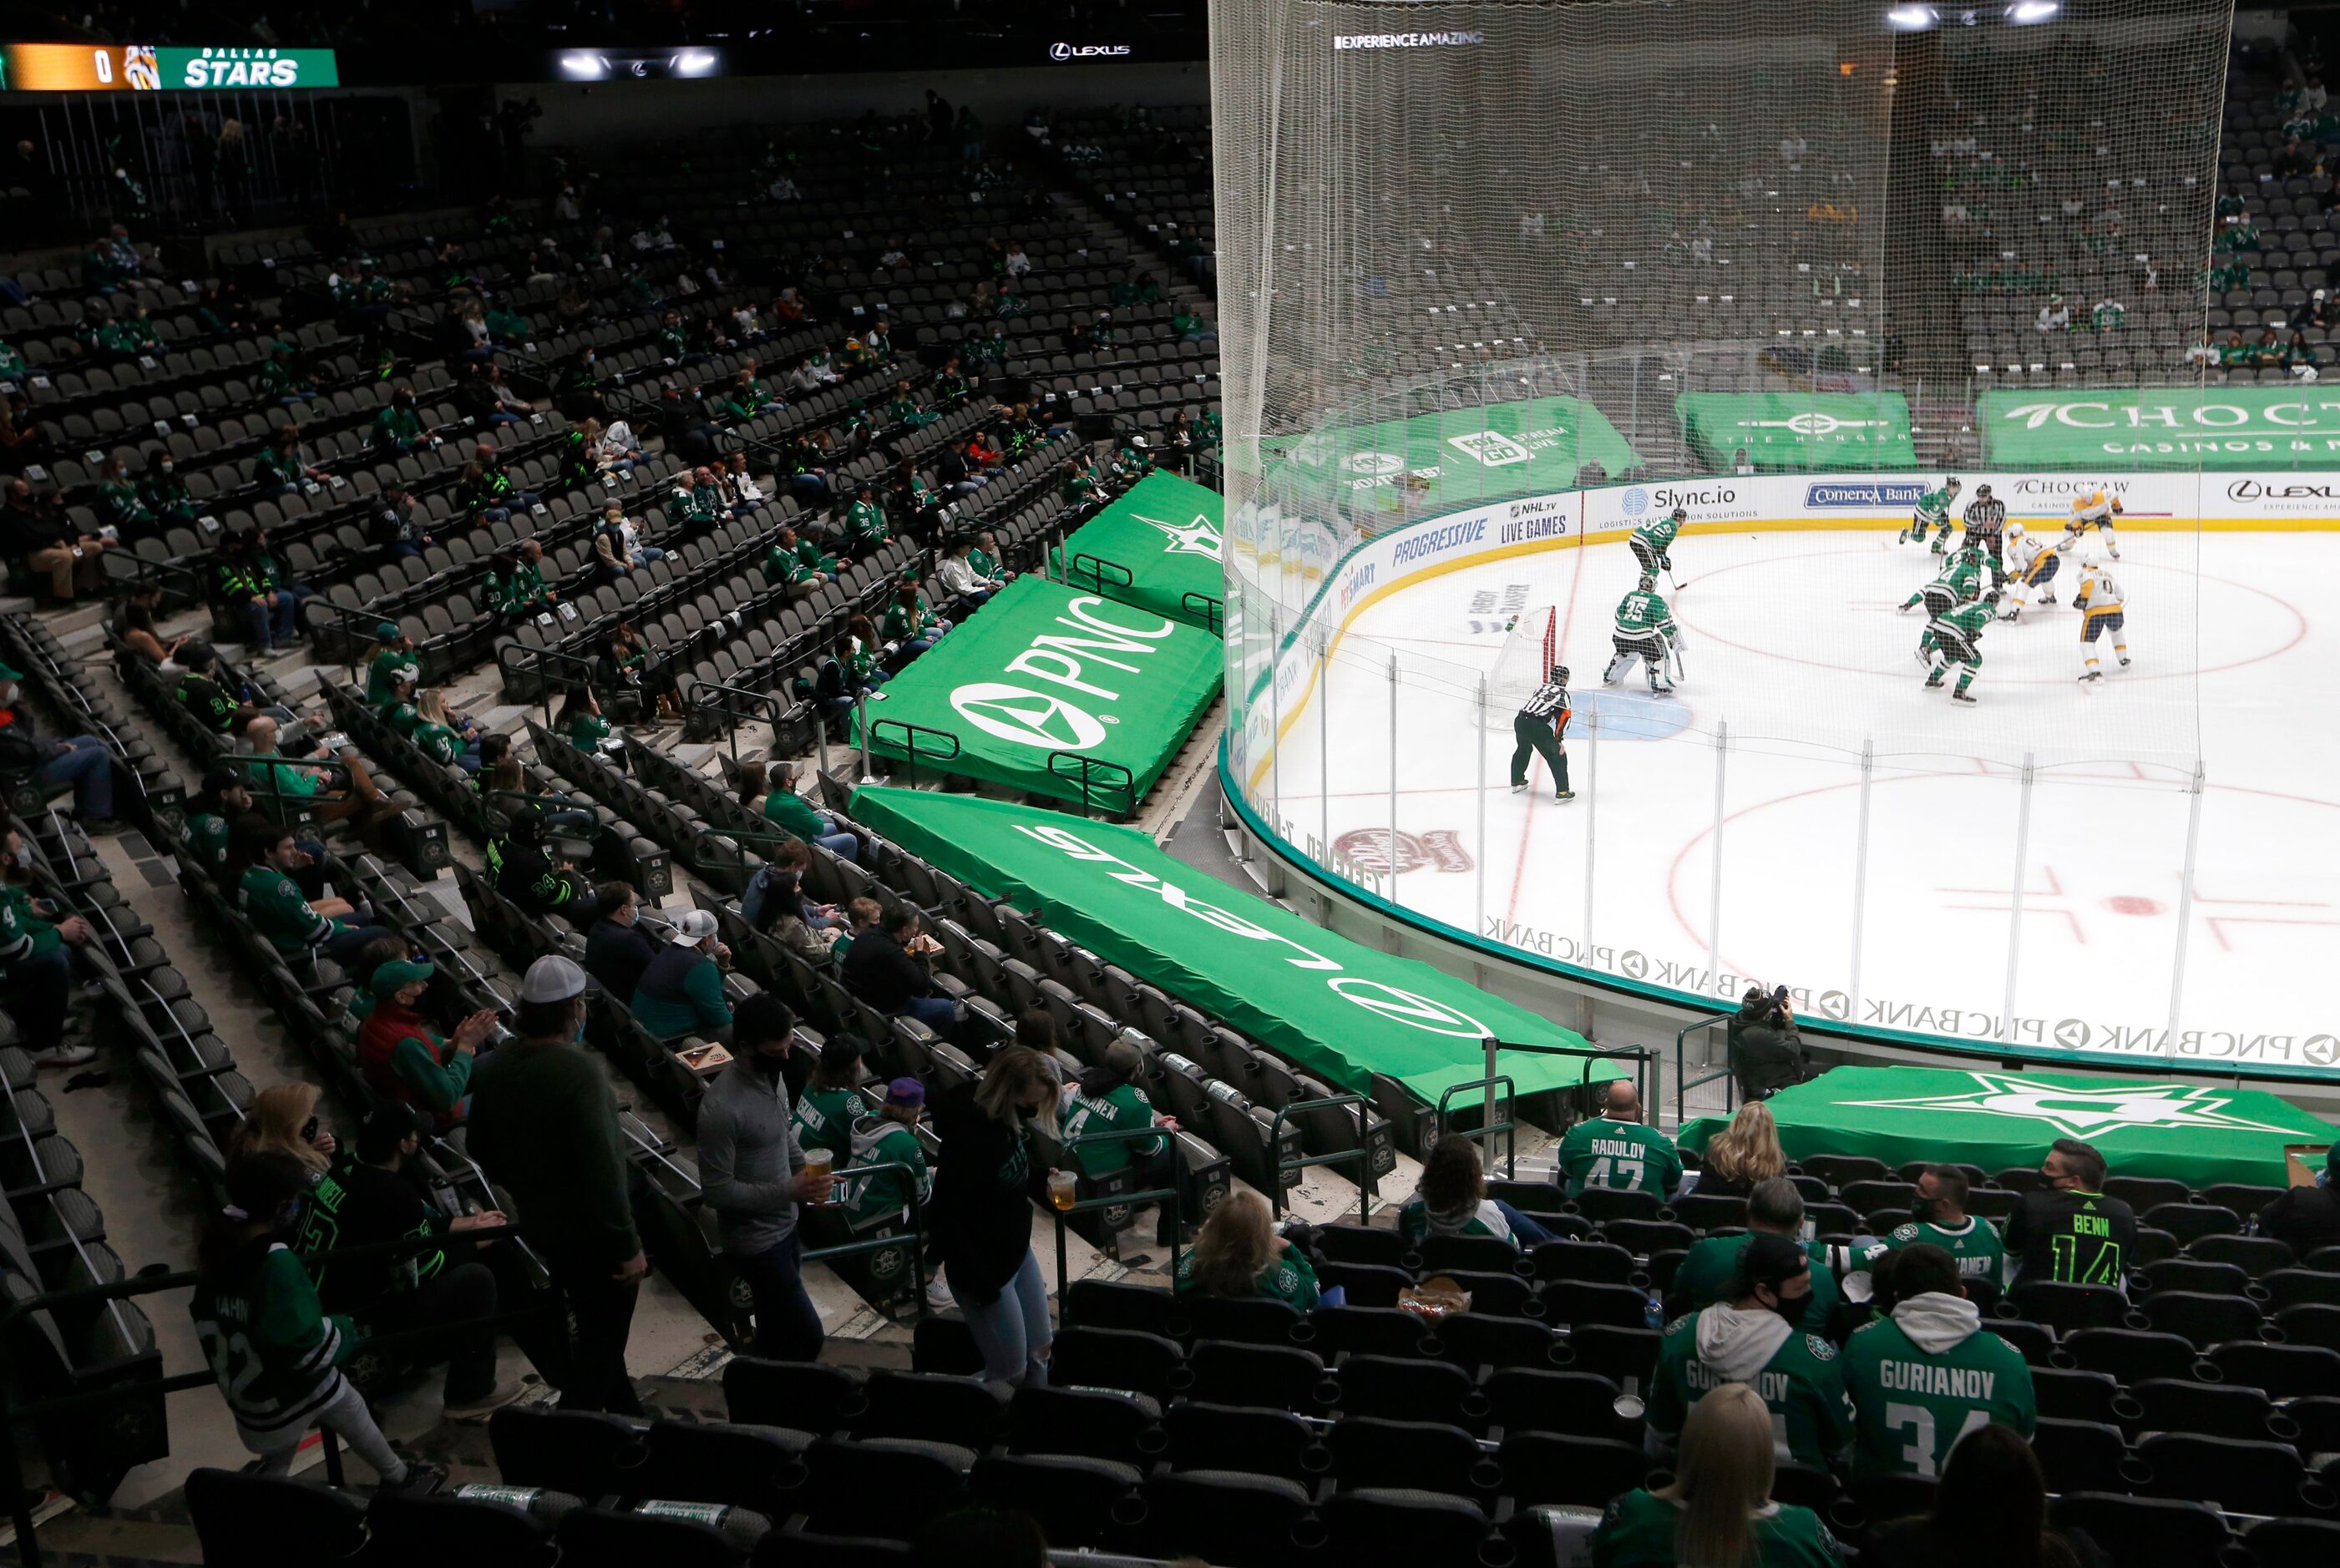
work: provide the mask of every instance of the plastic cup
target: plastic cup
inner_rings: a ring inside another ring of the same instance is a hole
[[[825,1147],[816,1147],[804,1149],[805,1173],[826,1178],[832,1174],[834,1160],[834,1151]]]
[[[1077,1198],[1077,1178],[1073,1172],[1052,1169],[1047,1178],[1049,1197],[1054,1207],[1061,1211],[1071,1211]]]

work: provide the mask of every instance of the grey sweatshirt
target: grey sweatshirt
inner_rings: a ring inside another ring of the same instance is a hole
[[[782,1079],[762,1075],[746,1060],[736,1060],[711,1084],[700,1104],[698,1119],[699,1170],[705,1201],[715,1210],[725,1251],[738,1257],[763,1252],[786,1240],[796,1229],[798,1207],[789,1190],[790,1178],[803,1169],[804,1159],[792,1131],[789,1102]]]

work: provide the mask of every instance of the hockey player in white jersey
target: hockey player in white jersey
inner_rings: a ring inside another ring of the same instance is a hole
[[[2067,521],[2065,547],[2077,544],[2091,528],[2100,534],[2106,549],[2113,560],[2120,559],[2114,524],[2124,509],[2119,499],[2101,488],[2074,498],[2070,506],[2070,515]]]
[[[2008,591],[2007,606],[1998,618],[2011,622],[2018,620],[2036,589],[2041,606],[2056,603],[2053,585],[2063,561],[2060,547],[2051,547],[2046,541],[2033,537],[2020,521],[2009,521],[2005,529],[2005,547],[2012,577]]]
[[[2093,682],[2104,678],[2098,657],[2099,640],[2109,640],[2119,666],[2126,668],[2131,662],[2125,636],[2125,599],[2121,587],[2091,548],[2084,548],[2077,553],[2078,586],[2072,603],[2082,617],[2081,637],[2084,664],[2079,681]]]

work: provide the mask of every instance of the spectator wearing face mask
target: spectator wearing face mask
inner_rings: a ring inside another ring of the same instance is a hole
[[[1979,1281],[1988,1292],[1984,1307],[1995,1302],[2007,1282],[2007,1252],[1990,1222],[1966,1211],[1968,1178],[1956,1164],[1929,1164],[1920,1170],[1910,1206],[1912,1219],[1865,1251],[1865,1259],[1872,1268],[1884,1255],[1919,1246],[1935,1247],[1952,1258],[1962,1280]]]
[[[1804,1199],[1791,1180],[1780,1176],[1757,1184],[1748,1198],[1747,1232],[1702,1238],[1685,1255],[1667,1295],[1667,1317],[1671,1319],[1729,1297],[1742,1257],[1753,1235],[1771,1235],[1803,1246],[1811,1267],[1805,1332],[1824,1335],[1842,1294],[1829,1266],[1826,1245],[1799,1241],[1804,1222]]]
[[[1661,1455],[1677,1444],[1690,1411],[1707,1391],[1732,1382],[1754,1387],[1774,1419],[1780,1458],[1823,1468],[1852,1441],[1856,1417],[1835,1348],[1825,1340],[1801,1331],[1811,1293],[1812,1267],[1804,1249],[1784,1237],[1759,1234],[1750,1238],[1740,1256],[1729,1299],[1691,1313],[1670,1324],[1661,1340],[1647,1412],[1647,1435],[1652,1453]]]
[[[2106,1196],[2101,1189],[2108,1168],[2101,1154],[2092,1146],[2075,1139],[2057,1139],[2041,1162],[2042,1189],[2024,1193],[2008,1220],[2004,1242],[2017,1259],[2016,1284],[2035,1280],[2107,1285],[2125,1289],[2126,1266],[2138,1257],[2138,1227],[2133,1209],[2126,1201]]]

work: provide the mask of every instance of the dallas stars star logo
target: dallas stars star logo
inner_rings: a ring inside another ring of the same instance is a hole
[[[1174,523],[1136,515],[1136,520],[1146,523],[1163,533],[1169,541],[1165,549],[1165,554],[1183,553],[1206,557],[1216,561],[1222,555],[1222,537],[1220,529],[1209,522],[1205,516],[1197,514],[1191,526],[1182,527]]]
[[[2044,1121],[2072,1137],[2086,1139],[2124,1128],[2196,1128],[2217,1130],[2291,1133],[2295,1129],[2259,1122],[2223,1111],[2232,1100],[2209,1088],[2171,1084],[2120,1085],[2094,1090],[2046,1086],[2017,1077],[1975,1071],[1967,1074],[1979,1086],[1972,1092],[1873,1101],[1846,1102],[1852,1106],[1978,1114]]]

